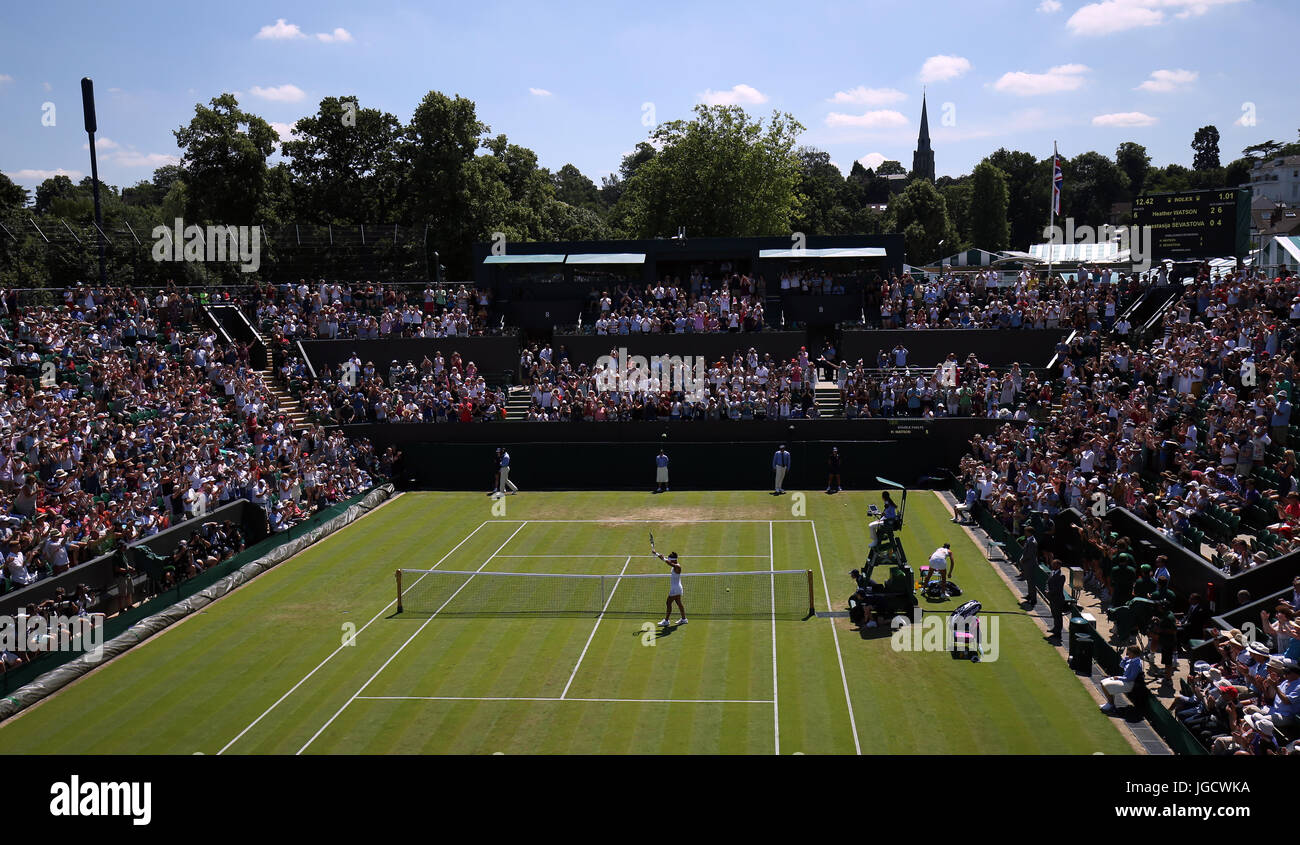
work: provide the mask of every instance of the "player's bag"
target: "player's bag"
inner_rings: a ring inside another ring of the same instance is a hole
[[[950,597],[958,597],[962,595],[962,592],[960,588],[955,582],[951,580],[947,582],[947,595]]]

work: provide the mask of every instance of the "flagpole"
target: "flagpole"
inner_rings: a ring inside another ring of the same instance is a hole
[[[1055,242],[1054,231],[1054,216],[1056,205],[1056,185],[1055,176],[1058,156],[1056,140],[1054,142],[1054,152],[1052,170],[1050,178],[1049,201],[1049,239],[1047,252],[1049,257],[1047,283],[1051,283]]]

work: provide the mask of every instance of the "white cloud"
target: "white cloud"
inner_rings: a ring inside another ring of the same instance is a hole
[[[1158,119],[1141,112],[1126,112],[1097,115],[1091,119],[1094,126],[1113,127],[1142,127],[1154,125]]]
[[[23,184],[30,184],[37,183],[53,177],[61,175],[66,176],[74,182],[78,182],[86,175],[80,171],[59,168],[54,170],[36,169],[24,169],[16,171],[6,171],[6,175],[16,182]]]
[[[1174,70],[1160,70],[1152,71],[1149,79],[1140,84],[1136,90],[1144,90],[1157,93],[1165,93],[1175,91],[1181,86],[1186,86],[1196,81],[1198,77],[1198,72],[1180,69]]]
[[[964,57],[945,55],[936,55],[925,60],[920,72],[920,80],[925,83],[946,81],[957,78],[969,71],[972,66],[970,61]]]
[[[256,35],[254,39],[275,40],[295,40],[309,38],[297,24],[288,24],[285,19],[279,18],[274,25],[263,26]],[[336,27],[330,32],[315,33],[314,38],[323,43],[348,43],[354,40],[352,33],[341,27]]]
[[[141,167],[146,166],[154,168],[169,164],[179,164],[180,158],[172,154],[150,153],[142,153],[130,146],[125,147],[117,142],[105,137],[98,137],[96,141],[96,148],[101,154],[103,161],[120,165],[126,167]],[[89,150],[89,144],[81,144],[83,150]]]
[[[48,92],[52,91],[52,85],[48,82],[42,82],[43,91]]]
[[[874,110],[857,115],[834,112],[828,114],[825,121],[827,126],[834,127],[883,128],[894,128],[908,125],[907,118],[899,112],[894,110]]]
[[[1067,20],[1067,26],[1073,34],[1094,36],[1105,35],[1136,28],[1160,25],[1166,21],[1165,10],[1173,11],[1175,19],[1183,19],[1203,15],[1213,7],[1240,2],[1242,0],[1104,0],[1082,6]]]
[[[1043,0],[1038,7],[1036,11],[1041,13],[1052,14],[1060,10],[1062,7],[1061,3],[1056,0]]]
[[[5,74],[0,74],[0,84],[8,83],[13,81],[13,77],[9,75]]]
[[[147,167],[153,169],[166,165],[176,165],[180,163],[180,157],[171,154],[149,153],[141,153],[134,150],[124,150],[116,152],[109,156],[110,161],[124,167]]]
[[[863,86],[858,87],[845,91],[839,91],[827,101],[839,104],[848,104],[870,106],[879,106],[888,105],[900,102],[906,99],[907,95],[900,91],[892,88],[870,89]]]
[[[881,165],[886,160],[886,156],[878,152],[871,152],[856,160],[866,168],[873,171]]]
[[[1067,64],[1051,68],[1045,73],[1037,74],[1020,71],[1006,73],[994,83],[995,90],[1020,96],[1033,96],[1079,90],[1085,83],[1085,75],[1090,69],[1082,64]]]
[[[286,84],[281,86],[269,87],[253,86],[250,90],[251,95],[275,102],[296,102],[302,100],[306,93],[296,86],[291,84]]]
[[[272,121],[267,123],[278,133],[281,142],[288,140],[297,140],[297,136],[294,132],[294,124]]]
[[[263,26],[254,38],[261,39],[282,40],[303,38],[307,37],[297,25],[286,23],[285,19],[281,18],[273,25]]]
[[[317,33],[316,38],[320,41],[326,43],[346,43],[354,40],[352,35],[345,29],[340,27],[335,29],[330,33]]]
[[[529,90],[532,95],[540,97],[551,97],[553,93],[545,89],[534,87],[530,87]]]
[[[737,84],[732,89],[724,91],[714,91],[709,89],[698,95],[699,99],[707,105],[746,105],[761,104],[767,102],[769,98],[749,85]]]

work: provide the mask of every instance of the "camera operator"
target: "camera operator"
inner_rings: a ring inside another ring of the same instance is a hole
[[[883,598],[874,594],[881,586],[868,578],[866,574],[855,568],[849,573],[855,584],[856,590],[848,601],[850,620],[860,628],[871,629],[879,626],[875,616],[878,606]]]

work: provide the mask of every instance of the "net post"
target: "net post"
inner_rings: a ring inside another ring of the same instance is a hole
[[[397,588],[397,611],[399,614],[403,612],[402,595],[402,572],[400,568],[395,571],[395,576]]]
[[[814,587],[813,580],[813,573],[810,569],[806,571],[808,591],[809,607],[809,615],[815,615]]]

